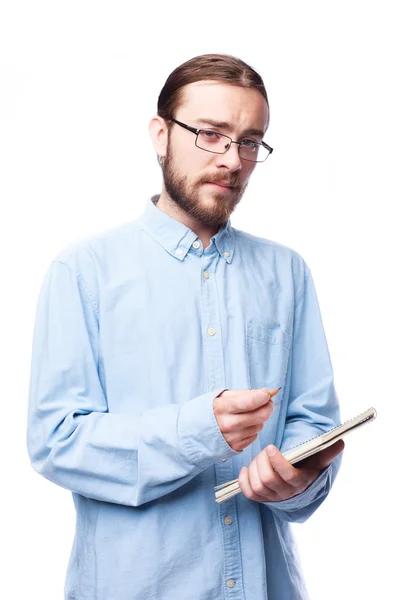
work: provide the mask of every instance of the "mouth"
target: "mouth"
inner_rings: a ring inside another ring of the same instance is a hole
[[[231,185],[220,182],[216,183],[217,182],[205,182],[209,185],[211,185],[215,186],[221,190],[235,190],[236,188],[236,186]]]

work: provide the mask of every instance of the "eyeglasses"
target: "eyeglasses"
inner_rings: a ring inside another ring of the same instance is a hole
[[[238,142],[231,139],[230,137],[213,130],[201,129],[197,129],[190,126],[173,118],[169,118],[169,120],[195,134],[196,136],[195,145],[201,149],[212,153],[223,154],[228,151],[232,143],[239,145],[238,152],[240,157],[245,160],[253,162],[264,162],[273,151],[273,148],[264,142],[259,143],[251,139],[245,138]]]

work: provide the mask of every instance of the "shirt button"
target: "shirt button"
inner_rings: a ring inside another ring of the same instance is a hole
[[[178,255],[182,255],[183,254],[183,250],[180,248],[179,247],[176,251],[177,256]]]
[[[227,525],[231,525],[233,521],[232,517],[228,516],[227,515],[224,519],[224,523]]]
[[[226,458],[222,458],[221,460],[220,458],[220,462],[225,462],[228,460]]]
[[[227,582],[227,586],[230,588],[233,588],[235,585],[235,581],[233,579],[229,579]]]
[[[230,256],[230,252],[226,251],[223,253],[224,257],[229,257]]]
[[[198,249],[200,247],[200,243],[197,241],[196,241],[192,244],[193,248]]]
[[[209,327],[211,328],[207,328],[209,329],[207,330],[209,335],[212,336],[214,336],[216,332],[216,331],[213,327]]]
[[[209,274],[208,271],[204,271],[203,274],[204,278],[207,279],[211,276]]]

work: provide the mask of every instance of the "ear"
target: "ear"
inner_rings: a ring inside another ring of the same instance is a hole
[[[165,157],[166,153],[167,146],[168,140],[168,129],[165,121],[162,117],[158,116],[153,117],[149,123],[148,129],[153,145],[158,156]]]

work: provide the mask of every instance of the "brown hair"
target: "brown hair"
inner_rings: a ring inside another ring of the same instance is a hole
[[[176,68],[168,77],[159,95],[157,107],[158,115],[165,119],[173,118],[182,100],[182,88],[187,85],[198,81],[211,80],[247,88],[257,89],[263,95],[269,108],[267,93],[262,78],[253,68],[243,61],[233,56],[225,54],[205,54],[191,59]]]

